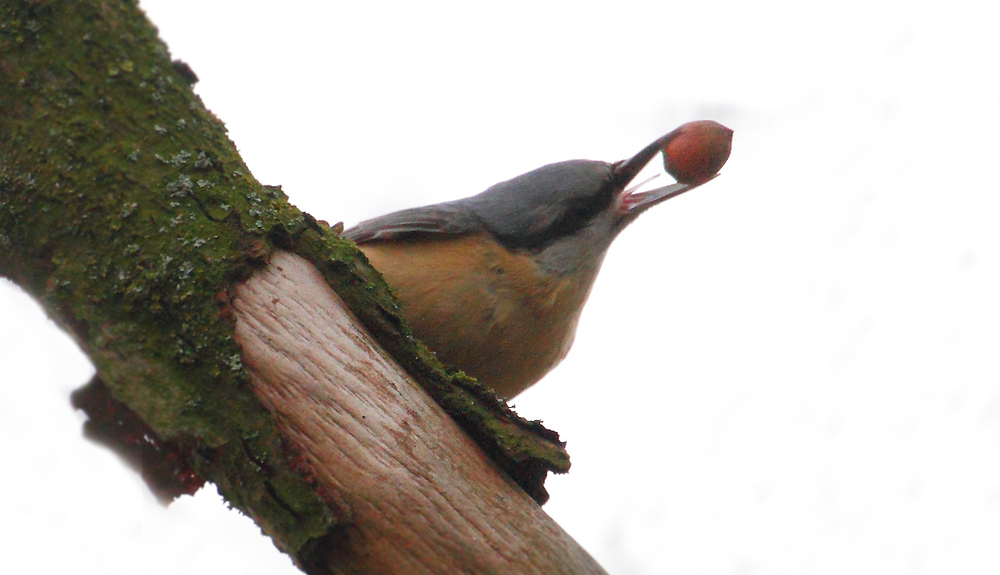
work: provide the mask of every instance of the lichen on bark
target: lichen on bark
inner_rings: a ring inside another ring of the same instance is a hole
[[[185,446],[189,464],[203,477],[216,483],[229,502],[252,516],[280,547],[292,553],[333,529],[335,514],[293,464],[297,455],[284,446],[271,416],[251,393],[225,310],[228,287],[253,273],[277,246],[309,258],[369,330],[509,474],[540,502],[546,497],[542,485],[547,471],[567,471],[569,458],[557,436],[537,423],[521,420],[476,381],[446,369],[411,333],[400,317],[389,289],[351,243],[338,238],[333,230],[291,206],[280,187],[260,185],[242,162],[221,121],[205,108],[190,86],[196,77],[184,63],[174,62],[134,0],[1,0],[0,5],[0,271],[36,298],[79,342],[112,394],[134,411],[162,437]]]
[[[42,302],[49,314],[77,339],[114,395],[130,407],[161,436],[188,444],[190,462],[199,474],[216,483],[230,502],[253,516],[289,552],[327,531],[333,519],[325,503],[289,465],[271,417],[249,393],[230,327],[220,317],[216,294],[265,261],[266,229],[280,219],[290,226],[302,215],[267,207],[285,201],[277,191],[259,186],[240,159],[219,120],[207,112],[170,61],[167,50],[134,2],[0,2],[0,245],[0,271]]]

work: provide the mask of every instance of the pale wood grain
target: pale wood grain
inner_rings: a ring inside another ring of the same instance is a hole
[[[282,433],[303,455],[309,471],[347,525],[336,537],[327,557],[331,572],[366,574],[601,574],[605,571],[530,498],[507,478],[407,374],[379,348],[309,262],[295,255],[279,251],[268,267],[238,288],[233,302],[237,334],[256,394],[276,416]]]

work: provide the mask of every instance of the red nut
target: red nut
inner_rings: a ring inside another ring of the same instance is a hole
[[[665,170],[680,183],[693,183],[707,179],[718,173],[730,156],[733,132],[732,130],[714,121],[703,120],[686,123],[674,131],[678,133],[662,148]]]

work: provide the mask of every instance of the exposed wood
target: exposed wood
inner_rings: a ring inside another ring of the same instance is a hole
[[[326,541],[330,548],[321,551],[331,572],[375,574],[469,573],[482,574],[599,574],[605,571],[494,464],[401,368],[379,348],[309,262],[293,254],[277,251],[269,266],[238,288],[231,304],[236,317],[236,334],[255,392],[277,416],[279,428],[302,457],[302,465],[348,525]]]

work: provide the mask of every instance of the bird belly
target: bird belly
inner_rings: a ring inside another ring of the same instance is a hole
[[[445,239],[421,239],[402,242],[389,241],[364,244],[359,246],[398,294],[404,317],[417,334],[442,360],[488,384],[505,398],[513,397],[537,381],[564,358],[572,345],[580,313],[589,293],[594,277],[554,276],[543,272],[529,255],[509,252],[485,234]]]

